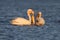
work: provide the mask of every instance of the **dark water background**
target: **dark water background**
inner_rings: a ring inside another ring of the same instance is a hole
[[[0,0],[0,40],[60,40],[60,0]],[[28,18],[26,12],[28,8],[32,8],[35,12],[35,16],[39,10],[40,11],[43,13],[43,17],[45,18],[46,24],[43,26],[14,26],[9,23],[10,20],[11,22],[11,19],[18,17],[23,17],[27,19]]]

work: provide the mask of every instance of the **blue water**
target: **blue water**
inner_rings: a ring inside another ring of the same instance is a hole
[[[0,40],[60,40],[60,0],[0,0]],[[14,18],[19,17],[23,17],[27,19],[28,18],[26,13],[27,9],[28,9],[31,8],[35,11],[35,16],[39,10],[40,11],[41,11],[43,15],[44,19],[45,17],[46,24],[43,26],[15,26],[10,24],[10,21]]]

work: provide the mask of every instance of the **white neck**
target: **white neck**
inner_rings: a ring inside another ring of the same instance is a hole
[[[30,16],[29,14],[29,21],[32,23],[30,24],[35,24],[34,15]]]
[[[31,16],[29,14],[29,20],[31,23]]]
[[[38,16],[41,17],[43,15]]]

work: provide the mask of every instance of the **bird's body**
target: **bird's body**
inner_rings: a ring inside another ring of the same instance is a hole
[[[36,18],[39,20],[36,20],[36,25],[40,25],[41,26],[45,24],[45,20],[41,17],[42,18]]]
[[[16,25],[31,25],[31,23],[33,20],[31,22],[31,18],[30,14],[33,14],[34,15],[34,13],[32,13],[32,9],[28,9],[27,13],[29,18],[30,19],[21,18],[23,17],[18,17],[12,20],[11,23],[11,24]],[[33,17],[34,17],[35,16],[33,16]]]
[[[15,19],[11,21],[13,25],[31,25],[31,22],[28,20],[24,18],[18,17],[20,18],[15,18]]]
[[[42,18],[40,13],[38,13],[38,15],[36,17],[36,25],[41,26],[43,26],[45,23],[45,21],[43,17]]]

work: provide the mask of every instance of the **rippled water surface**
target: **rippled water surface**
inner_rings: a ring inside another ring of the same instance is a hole
[[[0,0],[0,40],[60,40],[60,0]],[[40,11],[43,13],[43,17],[45,18],[46,24],[43,26],[15,26],[10,24],[10,21],[14,18],[19,17],[23,17],[27,19],[28,18],[26,12],[28,8],[32,8],[35,12],[35,16],[39,10]]]

